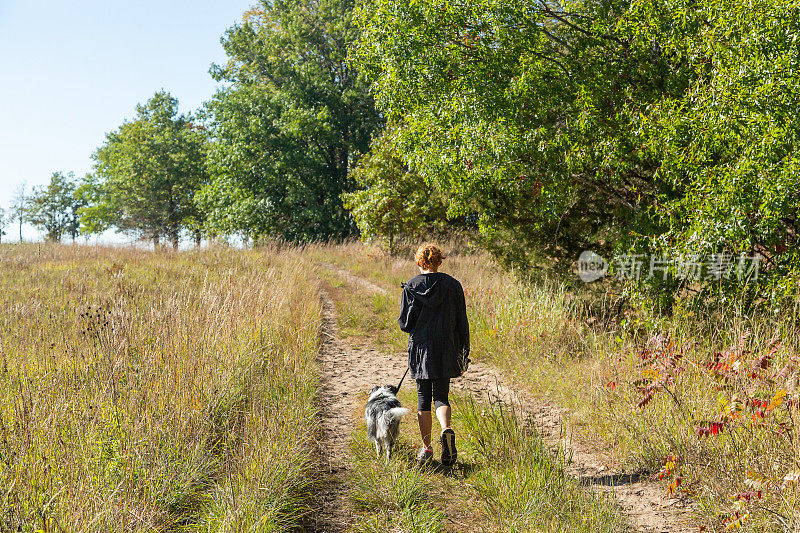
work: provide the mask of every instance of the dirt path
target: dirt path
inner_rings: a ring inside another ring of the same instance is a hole
[[[388,294],[388,291],[368,280],[354,274],[347,270],[343,269],[332,263],[325,261],[319,261],[319,264],[331,272],[339,276],[348,282],[372,292],[380,294]]]
[[[680,500],[667,497],[663,488],[641,474],[626,472],[607,466],[607,459],[603,454],[582,445],[563,433],[563,409],[552,403],[538,399],[524,392],[498,370],[480,362],[473,362],[464,377],[453,381],[453,390],[469,390],[475,397],[517,405],[525,413],[530,415],[548,445],[554,448],[559,446],[571,452],[572,460],[567,471],[596,493],[610,493],[621,507],[633,526],[643,533],[678,533],[693,529],[690,512]],[[334,480],[346,453],[347,441],[354,419],[345,420],[348,413],[355,413],[353,391],[362,391],[386,378],[386,371],[400,376],[405,368],[404,354],[385,356],[373,351],[357,352],[336,338],[333,303],[327,295],[323,295],[325,303],[325,331],[333,333],[323,346],[321,361],[325,378],[323,385],[323,398],[331,398],[330,415],[323,413],[323,430],[331,445],[329,463]],[[387,290],[330,263],[323,263],[324,267],[352,284],[376,293],[386,294]],[[345,509],[338,502],[332,501],[331,509]]]
[[[348,442],[356,424],[363,423],[363,396],[373,385],[388,383],[402,375],[405,368],[405,359],[382,354],[375,350],[355,350],[338,337],[335,306],[328,293],[321,291],[323,305],[322,344],[319,359],[322,374],[320,396],[321,411],[320,416],[321,431],[319,448],[324,470],[321,476],[323,484],[317,495],[319,509],[306,531],[343,532],[349,528],[352,517],[347,494]]]

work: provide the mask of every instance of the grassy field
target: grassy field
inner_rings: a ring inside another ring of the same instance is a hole
[[[300,528],[315,505],[318,369],[316,365],[321,315],[318,286],[326,287],[337,306],[340,335],[352,346],[402,352],[407,338],[396,327],[398,285],[416,272],[410,258],[389,257],[363,244],[241,251],[220,249],[175,253],[113,248],[37,245],[0,246],[0,526],[0,531],[282,531]],[[800,370],[796,316],[753,317],[731,308],[700,313],[680,305],[668,320],[634,308],[610,323],[591,315],[576,294],[555,283],[521,284],[479,253],[448,257],[442,269],[460,279],[466,290],[474,358],[495,364],[533,394],[567,407],[578,438],[615,462],[663,480],[664,489],[696,501],[706,530],[789,531],[800,526],[800,443],[797,436]],[[624,531],[618,512],[609,502],[587,494],[563,473],[563,458],[546,451],[532,426],[500,409],[458,394],[454,399],[461,445],[461,467],[449,472],[414,469],[411,459],[417,439],[413,415],[404,423],[400,452],[388,465],[375,460],[361,427],[352,435],[350,492],[358,531]],[[384,296],[351,286],[321,265],[324,260],[388,289]],[[413,394],[405,393],[404,405],[413,406]]]
[[[319,338],[320,308],[315,283],[298,251],[263,250],[256,252],[213,250],[177,254],[79,246],[0,246],[0,455],[0,531],[163,531],[181,529],[209,531],[280,531],[298,525],[307,511],[314,464],[315,397],[318,379],[315,361]]]
[[[663,479],[665,493],[680,493],[698,503],[707,530],[789,531],[800,526],[800,468],[798,358],[799,334],[796,317],[756,317],[737,312],[736,307],[708,310],[701,318],[692,310],[678,306],[672,318],[657,318],[642,310],[628,310],[618,321],[601,324],[576,295],[555,283],[520,284],[510,275],[496,268],[488,257],[475,253],[448,257],[441,268],[463,282],[467,298],[474,357],[497,364],[535,395],[554,400],[571,411],[570,421],[584,445],[608,454],[610,461]],[[310,249],[312,259],[333,263],[396,293],[397,286],[417,272],[410,257],[390,257],[364,244]],[[361,312],[362,320],[373,327],[390,321],[396,310],[377,296],[371,312]],[[384,341],[402,349],[403,338],[390,330],[382,334]]]

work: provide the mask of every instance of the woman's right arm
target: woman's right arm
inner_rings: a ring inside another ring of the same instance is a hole
[[[456,313],[457,321],[457,328],[461,342],[461,346],[463,357],[468,358],[470,351],[469,326],[466,306],[465,295],[462,287],[459,283],[459,289],[458,308]]]

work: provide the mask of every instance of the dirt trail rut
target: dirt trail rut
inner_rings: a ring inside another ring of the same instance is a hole
[[[320,418],[321,430],[319,450],[323,465],[323,485],[317,496],[318,511],[306,531],[342,532],[349,528],[352,516],[347,494],[347,460],[349,439],[356,424],[363,423],[363,396],[372,386],[378,384],[395,383],[405,370],[405,359],[382,354],[375,350],[355,350],[338,337],[334,302],[324,290],[321,294],[323,304],[322,345],[318,359],[322,374],[320,396]]]
[[[524,392],[498,370],[480,362],[473,362],[464,377],[452,381],[453,390],[470,391],[475,397],[516,405],[524,414],[529,414],[551,449],[560,446],[571,454],[572,459],[567,471],[593,492],[611,494],[634,527],[643,533],[678,533],[693,529],[691,514],[681,501],[667,497],[663,488],[641,474],[622,471],[606,464],[607,460],[603,455],[574,441],[562,431],[564,410],[553,403],[538,399]],[[340,341],[336,335],[335,310],[329,297],[323,293],[325,309],[325,325],[326,338],[320,360],[324,374],[322,399],[332,401],[322,416],[323,432],[327,441],[327,459],[332,479],[341,478],[347,443],[357,409],[352,403],[356,394],[405,371],[406,362],[405,354],[382,355],[374,351],[358,352]],[[325,268],[339,275],[347,282],[376,293],[387,294],[385,289],[331,263],[321,263]],[[332,491],[330,505],[326,505],[324,514],[332,525],[346,525],[345,516],[337,516],[337,510],[346,509],[344,502],[333,501],[341,496]],[[332,532],[337,529],[320,529]]]
[[[474,363],[463,377],[454,381],[454,389],[466,389],[493,402],[499,401],[517,406],[524,413],[530,416],[548,446],[554,449],[560,446],[571,454],[571,461],[567,467],[567,472],[578,479],[582,485],[597,493],[608,493],[614,498],[635,528],[644,533],[681,533],[693,528],[690,513],[681,500],[666,497],[664,489],[650,480],[648,476],[637,473],[626,472],[607,465],[607,459],[601,454],[582,446],[562,431],[564,410],[556,405],[533,397],[521,391],[498,370],[481,363]]]
[[[354,274],[347,270],[343,269],[332,263],[324,261],[318,262],[325,268],[331,272],[341,277],[348,282],[372,292],[380,294],[388,294],[388,291],[368,280]]]

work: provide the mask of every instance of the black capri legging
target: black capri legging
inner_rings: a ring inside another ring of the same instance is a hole
[[[431,411],[432,400],[436,408],[443,406],[449,406],[449,392],[450,378],[442,378],[438,379],[416,379],[418,398],[418,411]]]

